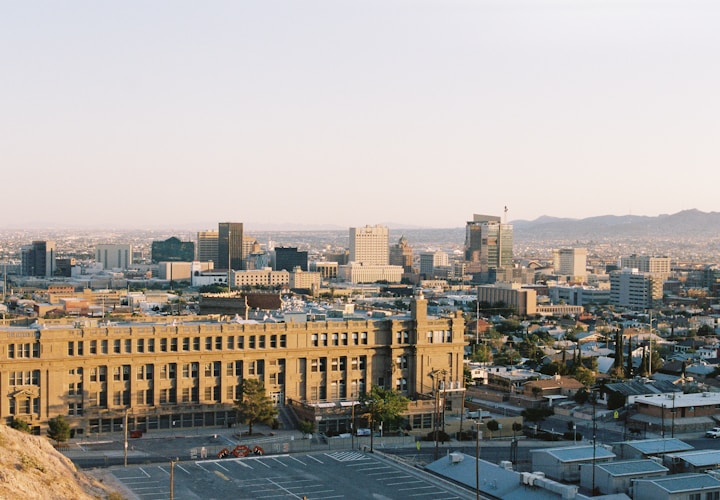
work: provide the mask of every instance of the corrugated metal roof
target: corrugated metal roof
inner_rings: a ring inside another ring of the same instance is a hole
[[[694,447],[678,439],[672,438],[657,438],[659,439],[654,439],[627,441],[622,443],[633,448],[645,455],[651,455],[664,453],[681,452],[694,449],[692,448]]]
[[[677,474],[655,479],[642,480],[654,483],[661,488],[671,493],[687,492],[698,491],[707,488],[720,488],[720,481],[707,474]]]
[[[636,475],[663,472],[667,472],[668,469],[652,460],[632,460],[630,461],[621,461],[596,464],[597,467],[606,471],[613,476]]]
[[[530,450],[530,453],[545,453],[549,454],[562,462],[572,462],[614,458],[616,455],[602,446],[567,446],[569,447],[550,448]]]

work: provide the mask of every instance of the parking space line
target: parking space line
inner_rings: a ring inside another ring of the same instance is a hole
[[[304,465],[308,465],[306,464],[300,460],[292,456],[289,456],[287,457],[298,462]]]
[[[142,467],[138,467],[139,470],[149,478],[150,476],[150,474],[145,471]]]
[[[275,461],[275,462],[280,464],[281,465],[285,467],[288,467],[288,465],[274,458],[271,459]]]
[[[294,497],[298,499],[301,499],[302,497],[296,495],[287,489],[283,487],[278,483],[275,482],[271,480],[269,482],[274,485],[279,489]]]
[[[170,475],[168,471],[167,471],[162,467],[160,466],[156,467],[167,475],[169,476]]]
[[[201,465],[200,464],[199,462],[195,462],[195,465],[200,468],[204,471],[206,472],[210,472],[210,471]]]
[[[386,487],[387,486],[396,486],[408,484],[417,484],[418,482],[422,482],[422,480],[416,480],[414,481],[410,481],[394,483],[387,483]]]
[[[223,466],[218,463],[215,464],[215,465],[220,468],[226,471],[227,472],[229,472],[229,469]]]
[[[265,463],[261,460],[255,459],[256,461],[262,465],[266,466],[267,468],[271,468],[270,466]]]
[[[181,466],[180,465],[176,465],[176,467],[184,472],[189,475],[190,473],[190,472]]]
[[[324,462],[318,459],[311,455],[307,455],[307,457],[318,462],[319,463],[324,464]]]

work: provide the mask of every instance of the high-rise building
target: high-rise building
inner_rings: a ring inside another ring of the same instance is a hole
[[[385,226],[377,225],[375,226],[367,226],[360,228],[351,227],[349,231],[350,241],[350,254],[349,261],[360,264],[377,265],[389,265],[389,229]]]
[[[569,281],[578,282],[586,281],[587,273],[587,248],[564,248],[562,249],[553,249],[553,255],[555,272],[556,274],[569,277]]]
[[[209,230],[207,231],[199,231],[197,234],[197,260],[203,262],[208,262],[212,261],[213,263],[218,264],[218,230]]]
[[[129,244],[100,244],[96,246],[95,256],[95,260],[103,265],[103,269],[127,269],[132,266],[133,247]]]
[[[219,223],[218,232],[218,253],[217,268],[222,269],[243,270],[243,223],[238,223],[226,222],[224,223]]]
[[[193,242],[182,242],[178,237],[171,237],[163,241],[153,241],[151,247],[151,258],[153,263],[164,262],[193,262],[195,254],[195,246]]]
[[[403,273],[413,273],[413,249],[409,244],[405,236],[401,236],[397,244],[392,245],[389,250],[389,265],[403,266]]]
[[[626,257],[621,257],[620,262],[620,268],[636,269],[642,273],[649,273],[663,280],[667,280],[669,278],[671,271],[671,262],[669,257],[654,257],[646,255],[639,255],[633,254]]]
[[[56,247],[54,241],[33,241],[31,245],[22,247],[21,252],[21,263],[22,275],[26,276],[45,277],[49,277],[53,276],[55,271]]]
[[[436,268],[443,267],[447,267],[449,264],[448,254],[441,251],[437,251],[433,252],[424,252],[420,254],[420,274],[424,275],[427,279],[431,279],[434,275]]]
[[[468,221],[466,225],[465,256],[466,261],[474,264],[482,271],[512,266],[513,254],[513,225],[501,222],[501,217],[473,214],[473,221]]]
[[[300,251],[295,247],[275,247],[275,261],[274,270],[280,270],[293,271],[297,266],[303,271],[308,271],[308,251]]]
[[[636,269],[623,268],[621,271],[614,271],[610,273],[610,303],[613,305],[626,307],[638,310],[653,308],[657,302],[662,300],[663,294],[663,284],[662,279],[650,273],[640,272]]]

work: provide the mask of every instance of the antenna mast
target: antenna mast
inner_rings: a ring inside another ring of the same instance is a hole
[[[504,208],[504,223],[507,224],[507,218],[508,208],[506,205]]]

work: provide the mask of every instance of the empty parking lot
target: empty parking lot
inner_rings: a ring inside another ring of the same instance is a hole
[[[169,463],[116,468],[111,472],[138,500],[169,499],[171,483],[176,500],[244,498],[254,499],[277,498],[318,500],[323,499],[379,499],[448,499],[474,498],[475,494],[438,480],[412,467],[376,455],[353,450],[318,452],[304,454],[259,456],[178,462],[173,465]]]

